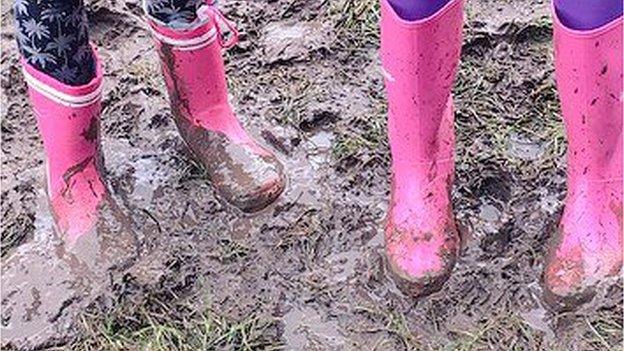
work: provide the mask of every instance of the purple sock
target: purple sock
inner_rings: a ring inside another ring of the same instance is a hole
[[[423,19],[432,15],[440,9],[451,0],[388,0],[390,4],[400,17],[405,20],[411,21]]]
[[[553,0],[557,15],[562,23],[566,26],[578,30],[588,30],[597,28],[606,24],[622,15],[624,2],[621,0]]]

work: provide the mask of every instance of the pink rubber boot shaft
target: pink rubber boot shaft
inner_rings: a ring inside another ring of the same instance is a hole
[[[462,27],[462,2],[457,0],[450,2],[433,15],[422,20],[410,22],[400,18],[387,1],[383,0],[381,10],[381,55],[388,101],[388,129],[392,160],[392,195],[386,231],[386,248],[389,262],[406,289],[415,294],[419,294],[445,279],[454,263],[458,244],[458,238],[453,217],[449,195],[454,173],[454,136],[451,91],[460,56]]]
[[[99,123],[102,75],[101,65],[96,58],[96,77],[88,84],[81,86],[71,86],[64,84],[45,74],[23,61],[24,74],[28,85],[28,92],[36,117],[46,153],[48,193],[59,228],[62,233],[73,239],[89,231],[94,224],[97,217],[97,208],[106,191],[98,173],[99,151]]]
[[[577,31],[566,27],[559,21],[553,9],[556,77],[568,142],[567,188],[568,192],[556,242],[552,248],[546,265],[544,278],[547,292],[559,297],[571,297],[582,293],[608,275],[616,274],[622,267],[622,136],[623,90],[622,17],[592,31]]]
[[[149,22],[157,39],[156,44],[163,62],[163,73],[173,106],[179,106],[179,113],[195,125],[228,135],[235,142],[255,144],[242,127],[234,114],[228,100],[228,91],[224,65],[220,46],[218,29],[214,20],[209,20],[205,24],[186,31],[174,30],[158,24],[154,21]]]

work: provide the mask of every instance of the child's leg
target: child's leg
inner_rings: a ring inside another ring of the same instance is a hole
[[[578,30],[587,30],[597,28],[613,20],[622,15],[624,2],[621,0],[554,0],[554,4],[557,15],[562,23],[566,26]]]
[[[389,2],[402,19],[410,21],[423,19],[432,15],[451,0],[389,0]]]
[[[171,28],[182,28],[187,27],[197,19],[197,9],[206,2],[203,0],[147,0],[147,9],[150,16]]]
[[[15,0],[14,9],[18,45],[21,53],[27,62],[42,72],[51,76],[66,84],[73,85],[80,85],[88,83],[95,77],[95,62],[89,42],[88,31],[88,24],[82,0]]]

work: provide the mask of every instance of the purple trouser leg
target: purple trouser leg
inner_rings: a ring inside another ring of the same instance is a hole
[[[623,15],[623,0],[553,0],[557,15],[563,24],[568,27],[578,30],[588,30],[598,28]]]
[[[388,0],[393,8],[402,19],[412,21],[425,18],[435,13],[447,3],[451,0]]]

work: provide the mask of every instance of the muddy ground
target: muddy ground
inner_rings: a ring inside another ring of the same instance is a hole
[[[101,287],[61,301],[53,318],[34,308],[29,321],[11,319],[3,302],[2,326],[28,332],[34,323],[46,329],[26,342],[3,329],[2,349],[134,350],[598,350],[619,349],[622,338],[622,283],[620,278],[605,282],[592,302],[575,311],[552,312],[541,301],[540,276],[545,248],[565,196],[565,139],[553,77],[550,22],[547,1],[473,0],[467,7],[462,63],[455,87],[457,143],[457,174],[453,196],[457,220],[467,228],[462,256],[443,291],[417,301],[400,293],[389,278],[383,263],[383,223],[389,192],[389,154],[385,132],[385,102],[378,56],[377,0],[307,1],[297,0],[221,1],[226,14],[237,22],[242,34],[240,44],[226,53],[232,100],[249,130],[275,151],[288,168],[289,186],[276,204],[254,216],[239,213],[216,198],[203,173],[190,158],[176,132],[155,53],[137,1],[92,1],[89,12],[94,42],[98,45],[106,70],[102,121],[103,147],[112,195],[137,220],[141,247],[134,265],[117,271]],[[50,215],[45,209],[43,151],[18,65],[9,0],[2,0],[2,262],[24,249],[49,233]]]

